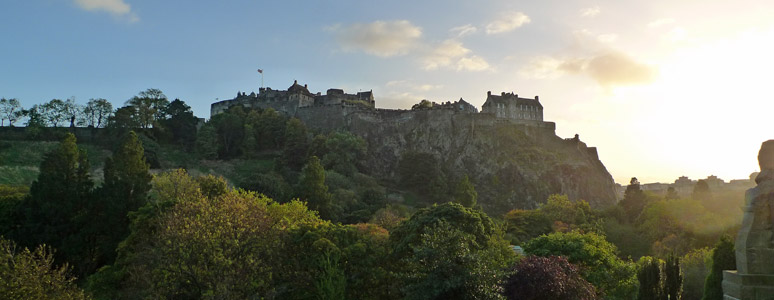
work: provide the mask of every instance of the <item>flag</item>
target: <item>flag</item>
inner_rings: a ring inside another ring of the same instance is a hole
[[[263,70],[262,69],[258,69],[257,71],[262,74],[263,72]]]

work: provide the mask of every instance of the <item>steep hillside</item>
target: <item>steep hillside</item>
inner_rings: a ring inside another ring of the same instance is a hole
[[[534,208],[551,194],[558,193],[567,195],[572,199],[584,199],[597,208],[615,203],[614,181],[598,158],[595,148],[590,148],[577,139],[561,139],[555,135],[553,123],[543,123],[539,126],[502,122],[482,114],[471,114],[439,110],[418,110],[387,114],[376,112],[340,112],[345,115],[343,124],[337,124],[368,141],[369,149],[365,166],[374,177],[396,180],[408,174],[401,174],[398,167],[402,158],[411,153],[431,154],[437,162],[439,169],[444,171],[450,184],[464,175],[468,175],[479,193],[479,201],[487,210],[500,212],[512,208]],[[331,113],[326,111],[327,117],[308,114],[301,118],[312,128],[330,128]]]

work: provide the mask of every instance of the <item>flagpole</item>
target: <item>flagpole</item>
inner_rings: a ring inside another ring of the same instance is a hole
[[[264,82],[263,71],[262,69],[258,69],[258,71],[261,75],[261,88],[265,87],[264,86]]]

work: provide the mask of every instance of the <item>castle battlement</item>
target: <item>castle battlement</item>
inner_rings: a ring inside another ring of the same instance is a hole
[[[538,96],[531,98],[522,98],[513,92],[497,95],[487,92],[487,98],[480,111],[474,106],[461,98],[453,102],[449,101],[437,103],[425,100],[411,109],[392,109],[376,108],[373,91],[359,92],[350,95],[342,89],[330,88],[323,95],[321,92],[311,93],[306,84],[302,85],[296,81],[286,90],[276,90],[269,87],[260,88],[258,94],[254,93],[238,92],[235,98],[216,102],[211,105],[211,116],[222,113],[234,106],[242,106],[246,108],[266,109],[271,108],[292,117],[297,117],[301,119],[309,118],[322,119],[316,115],[322,115],[330,119],[341,119],[341,121],[330,120],[324,123],[343,125],[350,114],[356,114],[375,121],[387,122],[413,118],[415,112],[425,111],[432,114],[444,112],[455,114],[468,114],[490,122],[501,123],[505,122],[542,128],[555,128],[554,122],[543,122],[543,107],[540,103]]]

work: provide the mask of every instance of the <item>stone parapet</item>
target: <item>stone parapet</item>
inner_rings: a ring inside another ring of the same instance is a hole
[[[736,271],[724,271],[722,285],[724,293],[724,300],[764,300],[774,300],[774,275],[748,274],[741,274]]]

